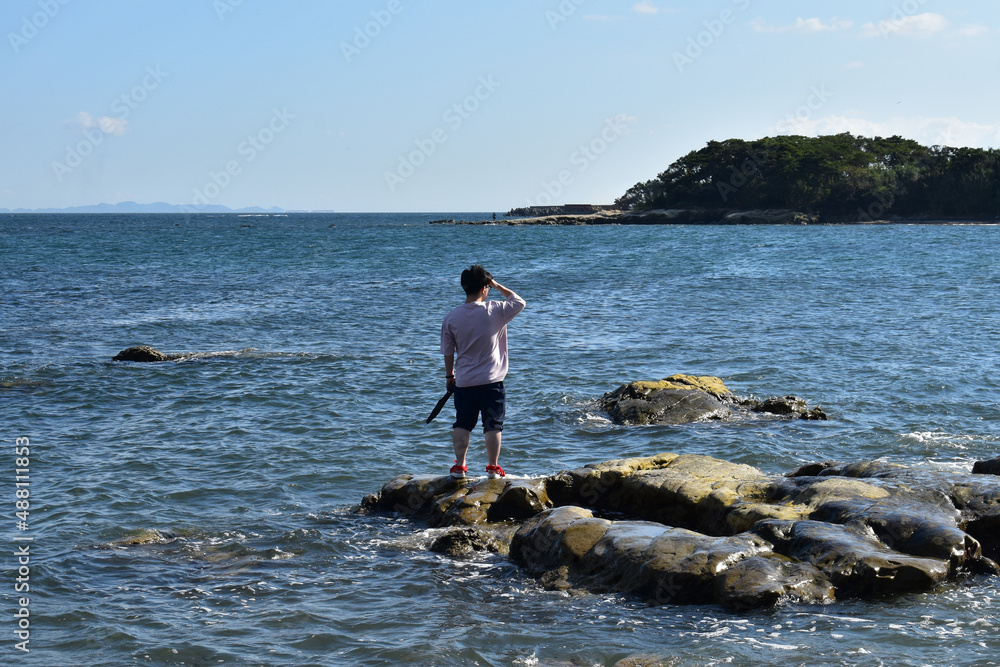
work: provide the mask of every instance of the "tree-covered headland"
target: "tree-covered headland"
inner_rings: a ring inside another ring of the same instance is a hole
[[[778,136],[752,141],[737,140],[715,141],[678,159],[654,179],[635,185],[616,201],[618,207],[629,210],[674,209],[789,209],[818,215],[822,219],[948,218],[971,219],[992,219],[1000,216],[1000,150],[927,146],[898,136],[868,138],[845,133],[818,137]]]

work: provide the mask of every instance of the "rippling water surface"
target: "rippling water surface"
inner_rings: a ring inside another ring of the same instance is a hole
[[[863,665],[996,664],[1000,648],[997,581],[974,578],[925,595],[741,614],[710,606],[651,608],[623,596],[567,596],[542,590],[500,555],[457,560],[426,550],[435,531],[402,518],[357,515],[352,506],[398,472],[444,473],[451,464],[448,414],[428,426],[422,422],[444,388],[438,339],[441,317],[462,299],[457,277],[464,266],[479,261],[529,302],[510,328],[509,412],[502,462],[510,475],[535,476],[594,461],[666,451],[709,454],[779,473],[810,460],[873,458],[960,471],[999,452],[997,339],[1000,332],[1000,228],[991,226],[772,227],[457,227],[426,224],[442,214],[282,216],[0,216],[0,438],[9,445],[4,497],[13,498],[13,439],[31,440],[31,654],[15,652],[12,615],[0,622],[1,653],[20,664],[309,665],[610,665],[627,656],[655,656],[672,665],[736,664]],[[719,375],[735,392],[760,396],[794,393],[824,407],[833,421],[615,428],[589,409],[589,402],[627,380],[660,378],[675,372]],[[111,363],[115,352],[141,342],[169,352],[202,353],[184,361],[158,364]],[[14,610],[16,562],[2,557],[4,609]],[[12,500],[5,532],[9,552],[15,532]],[[470,465],[486,465],[480,444]]]

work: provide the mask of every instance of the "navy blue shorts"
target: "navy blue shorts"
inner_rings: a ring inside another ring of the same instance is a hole
[[[471,432],[475,427],[481,413],[484,432],[502,431],[505,414],[505,389],[502,381],[496,383],[467,387],[456,387],[454,393],[454,401],[456,413],[456,420],[452,428],[461,428]]]

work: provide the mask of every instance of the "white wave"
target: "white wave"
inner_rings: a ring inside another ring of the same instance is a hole
[[[921,444],[951,444],[963,449],[969,444],[977,443],[994,442],[998,439],[995,436],[976,434],[949,433],[941,431],[916,431],[908,433],[899,433],[899,437]]]

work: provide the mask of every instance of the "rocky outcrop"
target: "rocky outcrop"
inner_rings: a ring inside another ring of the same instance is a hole
[[[152,362],[173,361],[181,358],[185,355],[177,354],[167,354],[147,345],[139,345],[124,349],[112,358],[113,361]]]
[[[757,417],[795,419],[825,420],[829,417],[820,407],[809,408],[804,400],[794,396],[774,397],[762,401],[738,396],[729,390],[720,378],[709,376],[696,376],[677,374],[656,382],[640,381],[628,383],[606,394],[597,401],[597,408],[607,414],[616,424],[631,425],[656,424],[678,424],[699,421],[737,421]]]
[[[566,591],[625,592],[654,604],[718,603],[737,609],[768,607],[790,598],[811,603],[930,590],[946,581],[973,574],[1000,574],[994,559],[1000,555],[1000,478],[910,468],[879,462],[809,464],[785,475],[766,475],[758,469],[705,456],[664,453],[655,456],[608,461],[538,479],[455,480],[448,476],[399,476],[362,501],[362,511],[405,513],[456,531],[441,544],[441,551],[460,554],[486,543],[489,550],[504,553],[547,588]]]
[[[819,217],[813,214],[784,209],[752,210],[712,209],[659,209],[644,211],[623,211],[615,209],[604,209],[593,212],[569,213],[562,206],[540,211],[548,214],[531,217],[511,218],[505,221],[489,220],[476,221],[464,220],[435,220],[432,224],[449,224],[564,225],[666,225],[712,224],[735,225],[761,224],[800,225],[820,223]]]

